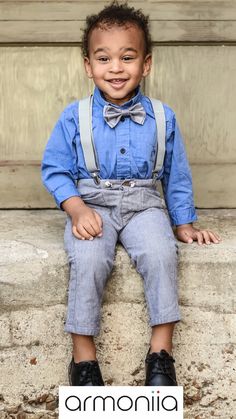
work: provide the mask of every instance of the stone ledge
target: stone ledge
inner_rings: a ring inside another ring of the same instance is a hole
[[[71,355],[70,337],[63,332],[63,322],[65,317],[68,280],[68,269],[66,256],[63,247],[63,237],[65,214],[55,210],[39,211],[35,210],[23,211],[0,211],[1,227],[0,252],[1,258],[0,301],[1,305],[0,320],[0,363],[1,367],[0,384],[0,418],[12,417],[13,411],[26,413],[22,418],[45,417],[56,415],[55,403],[59,384],[67,384],[67,365]],[[235,310],[236,268],[236,210],[198,211],[201,225],[219,232],[224,241],[219,245],[204,246],[180,244],[179,277],[179,290],[182,318],[175,331],[175,348],[174,353],[179,383],[185,386],[186,419],[218,417],[233,418],[232,412],[236,411],[234,396],[236,392],[235,371],[235,339],[236,333]],[[141,278],[136,272],[123,248],[118,245],[114,269],[105,292],[102,313],[102,330],[97,340],[98,354],[106,384],[111,385],[142,385],[144,378],[144,359],[150,334]],[[52,397],[51,405],[45,402],[45,397]],[[54,410],[50,412],[49,407],[54,406]]]
[[[0,243],[1,255],[1,295],[0,299],[1,307],[5,311],[19,309],[26,306],[37,307],[66,303],[66,290],[68,282],[68,268],[67,259],[63,247],[63,235],[65,219],[65,214],[59,211],[53,210],[39,211],[35,210],[23,211],[0,211],[1,235]],[[236,210],[219,210],[209,211],[203,210],[199,212],[201,224],[217,231],[222,235],[223,241],[220,245],[214,245],[200,247],[195,243],[190,246],[180,243],[179,277],[180,287],[180,301],[187,305],[192,305],[193,301],[206,307],[209,302],[209,293],[212,299],[210,303],[215,305],[218,310],[234,312],[235,306],[233,291],[235,284],[234,272],[236,260],[235,252],[236,246]],[[143,302],[143,291],[140,285],[140,278],[131,264],[128,256],[122,247],[118,244],[116,255],[115,265],[105,293],[104,302]],[[189,281],[193,275],[198,285],[205,288],[205,295],[197,293],[195,289],[195,281]],[[226,308],[224,302],[225,293],[227,293],[228,303]],[[227,288],[224,287],[227,279]],[[119,276],[119,281],[114,280]],[[129,292],[132,286],[132,293]]]

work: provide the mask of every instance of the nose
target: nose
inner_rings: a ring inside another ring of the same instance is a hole
[[[111,65],[110,72],[117,73],[123,72],[122,62],[118,59],[114,59],[113,61],[112,59]]]

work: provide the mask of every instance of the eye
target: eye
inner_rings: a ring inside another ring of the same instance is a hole
[[[99,56],[98,61],[105,63],[109,61],[109,58],[107,57],[100,57]]]
[[[135,57],[131,56],[125,56],[121,59],[124,59],[122,60],[126,62],[134,60]]]

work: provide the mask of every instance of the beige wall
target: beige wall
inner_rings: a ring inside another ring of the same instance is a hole
[[[153,56],[154,65],[151,75],[145,82],[145,93],[161,99],[175,110],[183,133],[193,174],[196,206],[201,207],[234,207],[236,203],[235,185],[236,175],[235,163],[236,159],[235,131],[236,83],[235,73],[236,65],[236,3],[232,1],[187,1],[145,1],[128,2],[142,8],[145,12],[150,13],[154,43]],[[106,2],[78,1],[43,1],[0,1],[0,94],[2,99],[0,105],[0,207],[5,208],[14,207],[37,208],[54,206],[54,202],[41,185],[39,168],[43,150],[48,137],[60,113],[65,105],[87,94],[92,88],[85,76],[79,47],[80,31],[86,14],[95,12]]]

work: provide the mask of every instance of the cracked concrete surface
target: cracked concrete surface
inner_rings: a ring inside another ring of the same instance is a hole
[[[67,385],[67,367],[71,354],[70,337],[63,332],[66,309],[68,278],[68,267],[63,245],[65,214],[55,210],[8,211],[0,211],[1,234],[0,243],[0,393],[0,418],[35,419],[57,417],[57,406],[58,384]],[[236,350],[235,346],[236,326],[235,316],[236,274],[236,210],[199,210],[199,223],[203,226],[219,232],[223,239],[220,245],[202,246],[180,244],[179,275],[179,294],[182,316],[182,321],[176,326],[174,342],[174,353],[179,384],[185,387],[185,419],[205,419],[214,417],[232,419],[236,417]],[[114,269],[107,285],[103,303],[101,333],[96,339],[102,372],[107,385],[142,385],[144,380],[144,360],[148,346],[150,334],[141,278],[136,272],[123,248],[118,245]]]

